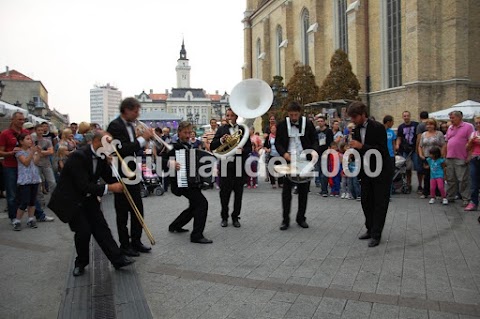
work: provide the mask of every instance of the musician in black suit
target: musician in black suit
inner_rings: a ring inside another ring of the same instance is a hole
[[[368,119],[367,109],[366,105],[361,102],[353,102],[348,108],[348,115],[356,126],[353,132],[353,140],[348,144],[359,152],[362,158],[362,164],[359,177],[361,180],[361,201],[362,207],[365,217],[365,224],[367,232],[359,237],[359,239],[370,239],[368,246],[373,247],[379,245],[385,221],[389,203],[390,193],[390,187],[393,171],[387,146],[387,137],[385,127],[381,123]],[[365,160],[369,162],[370,172],[375,172],[378,165],[382,166],[378,176],[368,176],[373,175],[365,171]],[[382,160],[381,164],[377,160],[374,154],[366,158],[364,158],[367,151],[372,151],[380,155]]]
[[[108,126],[107,131],[112,135],[113,139],[121,141],[121,146],[117,149],[123,159],[127,160],[129,167],[132,171],[137,171],[136,162],[128,159],[136,159],[137,155],[141,156],[144,148],[147,142],[153,135],[153,131],[147,129],[143,131],[142,135],[137,137],[132,123],[138,118],[141,105],[136,99],[130,97],[123,100],[120,105],[120,116],[113,120]],[[150,252],[151,248],[141,243],[142,227],[127,199],[123,193],[119,193],[115,195],[115,206],[117,217],[117,226],[120,244],[123,252],[129,256],[139,256],[139,252],[145,253]],[[144,215],[142,199],[140,193],[140,181],[136,184],[128,183],[127,188],[131,195],[135,204],[142,216]],[[129,211],[130,213],[130,237],[128,231],[127,224]]]
[[[246,182],[247,175],[245,169],[245,163],[249,155],[252,151],[252,145],[249,137],[242,148],[237,149],[237,152],[234,156],[234,161],[230,158],[220,160],[220,191],[222,227],[228,227],[228,213],[229,209],[228,205],[232,191],[234,192],[234,204],[233,211],[231,215],[233,226],[237,228],[242,226],[239,221],[243,194],[244,185]],[[215,150],[223,144],[228,136],[232,135],[236,131],[240,129],[242,136],[249,135],[249,131],[245,132],[243,126],[239,126],[236,122],[238,117],[230,108],[226,112],[226,119],[228,124],[221,126],[217,131],[210,145],[211,152]],[[222,173],[226,170],[226,174]],[[237,171],[237,165],[239,168]]]
[[[83,147],[71,154],[61,173],[58,184],[52,195],[48,206],[61,217],[61,221],[68,221],[71,230],[75,232],[74,238],[77,255],[73,272],[74,277],[84,274],[84,269],[89,263],[89,250],[91,234],[93,236],[102,250],[113,265],[117,269],[135,262],[124,255],[113,238],[100,206],[99,198],[108,192],[121,193],[123,189],[121,184],[112,177],[112,172],[106,158],[102,159],[96,152],[102,144],[101,139],[107,132],[99,131],[94,134],[92,143]],[[109,184],[98,183],[100,177]],[[69,207],[63,211],[62,207]]]
[[[185,196],[189,201],[189,205],[169,226],[169,231],[178,233],[187,232],[188,230],[183,228],[193,217],[193,229],[191,235],[191,242],[195,243],[208,244],[213,242],[203,236],[207,216],[208,206],[208,201],[202,193],[199,185],[188,185],[188,187],[178,187],[177,178],[176,173],[169,176],[172,193],[177,196]],[[188,122],[181,122],[178,127],[178,141],[173,144],[173,149],[167,153],[163,158],[163,166],[165,170],[176,171],[180,170],[180,163],[175,160],[175,151],[184,149],[187,153],[193,147],[189,142],[192,130],[192,124]],[[188,169],[187,174],[190,174]],[[169,168],[174,168],[174,170]]]
[[[303,151],[310,152],[306,157],[307,161],[312,161],[312,156],[318,159],[318,147],[319,145],[315,128],[312,122],[305,117],[301,117],[301,106],[296,102],[291,102],[288,108],[288,117],[283,121],[278,124],[275,144],[278,152],[289,164],[294,158],[298,159]],[[310,181],[301,183],[293,183],[291,179],[285,178],[282,194],[283,220],[279,230],[285,230],[289,228],[290,222],[290,216],[292,193],[292,187],[296,184],[298,193],[298,209],[296,219],[297,224],[304,229],[310,227],[306,222],[305,214],[307,205],[308,195]]]

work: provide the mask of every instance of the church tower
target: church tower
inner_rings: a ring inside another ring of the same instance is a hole
[[[189,66],[184,43],[184,40],[182,40],[182,44],[180,52],[180,57],[177,61],[176,71],[177,75],[177,88],[190,88],[190,71],[191,67]]]

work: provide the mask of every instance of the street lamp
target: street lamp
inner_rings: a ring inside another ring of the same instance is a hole
[[[281,104],[280,102],[288,96],[288,89],[282,85],[281,86],[277,86],[275,83],[272,87],[273,97],[272,105],[275,109],[276,108]]]
[[[1,99],[5,86],[6,85],[2,83],[2,81],[0,81],[0,97]]]
[[[200,115],[199,113],[195,113],[194,118],[194,124],[198,124],[198,122]]]
[[[21,104],[18,100],[12,105],[19,107],[23,106],[22,105],[22,102]]]
[[[192,120],[193,114],[189,111],[187,114],[187,120],[188,122],[192,122]]]

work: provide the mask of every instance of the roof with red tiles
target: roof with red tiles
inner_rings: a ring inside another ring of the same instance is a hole
[[[149,94],[149,98],[152,100],[166,100],[168,96],[166,95],[168,94],[155,94],[151,93],[153,94]]]
[[[220,101],[222,97],[221,95],[215,94],[209,94],[208,97],[213,101]]]
[[[10,70],[8,75],[7,77],[7,72],[0,73],[0,79],[10,80],[29,81],[34,81],[34,80],[19,72],[15,70]]]

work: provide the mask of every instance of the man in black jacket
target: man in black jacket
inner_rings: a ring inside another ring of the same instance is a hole
[[[309,153],[305,158],[309,161],[318,159],[318,141],[316,132],[312,122],[301,116],[301,106],[296,102],[292,102],[288,108],[288,116],[285,120],[278,124],[275,145],[279,154],[289,163],[301,158],[302,154]],[[301,228],[308,228],[305,215],[308,197],[308,192],[310,181],[297,184],[298,198],[298,208],[296,221]],[[294,183],[290,179],[286,178],[284,182],[284,186],[282,192],[283,220],[280,229],[285,230],[289,228],[290,222],[291,199],[292,197],[291,191]]]
[[[356,126],[353,133],[353,140],[349,142],[350,147],[354,148],[360,153],[362,160],[362,164],[359,176],[361,180],[361,201],[362,207],[365,217],[365,224],[367,232],[359,237],[359,239],[370,239],[368,246],[373,247],[379,245],[385,221],[389,203],[390,193],[390,186],[392,178],[393,168],[391,164],[387,144],[387,140],[386,129],[381,123],[368,119],[366,105],[361,102],[353,102],[348,108],[348,115]]]
[[[62,221],[68,221],[71,230],[75,232],[75,245],[77,253],[73,275],[78,277],[84,273],[84,269],[89,263],[89,252],[91,234],[116,269],[129,265],[135,261],[123,255],[113,237],[101,210],[98,198],[104,195],[109,191],[120,194],[123,190],[122,185],[113,178],[111,169],[106,159],[102,159],[97,151],[102,145],[101,139],[106,133],[102,131],[97,131],[94,136],[92,144],[87,145],[76,151],[70,156],[61,173],[58,184],[53,193],[48,206],[58,215]],[[100,177],[109,184],[98,183]],[[63,211],[62,207],[69,207]]]
[[[178,233],[187,232],[188,230],[183,228],[192,218],[194,219],[193,228],[191,235],[191,242],[205,244],[213,243],[203,236],[208,210],[208,201],[202,193],[199,185],[190,185],[187,187],[178,187],[177,178],[177,173],[170,176],[170,181],[172,193],[177,196],[185,196],[189,201],[189,205],[169,226],[169,231]],[[184,150],[188,152],[193,148],[189,142],[192,130],[192,124],[188,122],[181,122],[178,127],[178,141],[173,145],[173,149],[166,154],[163,158],[163,165],[164,169],[169,169],[174,167],[176,172],[180,170],[180,163],[174,160],[175,158],[176,150]],[[188,154],[193,156],[193,152]],[[190,174],[189,169],[186,174]],[[185,157],[186,160],[190,158]]]
[[[220,191],[222,227],[228,227],[228,206],[232,190],[234,193],[234,207],[231,216],[233,226],[237,228],[242,226],[239,222],[244,186],[247,177],[245,169],[245,163],[249,155],[252,151],[252,145],[249,137],[244,146],[236,153],[234,162],[227,159],[220,159]],[[242,131],[242,137],[250,132],[245,132],[243,126],[240,126],[236,123],[238,116],[229,108],[226,113],[226,117],[228,124],[221,126],[217,131],[210,145],[211,152],[215,150],[223,144],[228,136],[232,135],[237,130]],[[237,173],[236,165],[240,159],[241,165],[241,171]],[[226,166],[226,175],[223,174]]]
[[[141,155],[147,142],[153,135],[153,130],[144,129],[142,135],[137,137],[132,123],[138,118],[141,105],[135,98],[125,98],[120,105],[120,116],[113,120],[109,125],[107,131],[112,135],[113,139],[120,141],[121,145],[118,149],[120,156],[124,159],[128,161],[129,167],[132,171],[137,171],[136,163],[133,159]],[[129,256],[139,256],[139,252],[146,253],[150,252],[151,248],[141,243],[142,227],[128,201],[126,197],[122,192],[115,195],[115,206],[117,217],[117,226],[120,244],[123,253]],[[140,193],[140,181],[135,184],[128,183],[127,188],[134,202],[143,217],[143,205]],[[130,213],[130,230],[131,232],[129,237],[127,225],[129,211]]]

